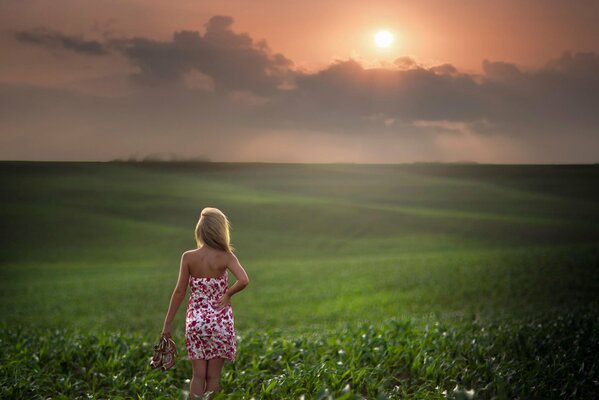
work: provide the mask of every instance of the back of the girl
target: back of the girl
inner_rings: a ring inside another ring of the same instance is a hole
[[[227,265],[230,260],[230,255],[222,251],[216,250],[207,246],[203,246],[200,248],[189,251],[188,264],[189,272],[192,277],[204,278],[208,277],[213,278],[219,277],[223,275],[227,269]]]
[[[233,252],[234,248],[230,243],[229,220],[218,208],[206,207],[202,211],[195,230],[195,236],[198,248],[187,251],[181,257],[179,278],[171,299],[171,303],[164,322],[163,335],[170,335],[172,321],[188,287],[191,287],[185,325],[185,342],[189,358],[192,362],[193,374],[190,384],[190,397],[201,396],[208,392],[216,392],[220,390],[220,376],[225,359],[234,362],[236,350],[236,339],[231,302],[231,297],[249,284],[249,278]],[[233,286],[228,287],[228,274],[229,270],[237,280]]]

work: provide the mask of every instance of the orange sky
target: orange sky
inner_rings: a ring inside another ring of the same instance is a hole
[[[377,1],[326,0],[297,2],[274,0],[252,0],[157,1],[153,0],[88,2],[56,0],[50,2],[5,2],[0,5],[0,22],[4,30],[49,26],[60,27],[64,32],[92,34],[93,24],[118,33],[165,39],[180,29],[202,30],[205,22],[211,15],[229,15],[235,18],[236,31],[247,32],[256,40],[264,39],[274,51],[282,53],[300,66],[315,67],[326,65],[334,58],[361,57],[368,61],[391,60],[399,56],[408,55],[423,63],[450,63],[466,72],[480,71],[481,62],[484,58],[513,62],[523,66],[537,66],[565,50],[599,51],[599,3],[591,0],[568,2],[552,0],[523,1],[519,0],[484,1],[461,0]],[[379,50],[372,45],[372,32],[383,27],[396,34],[396,42],[392,49]]]
[[[229,158],[276,160],[276,153],[300,161],[327,159],[334,150],[341,160],[400,162],[427,158],[438,160],[471,159],[493,162],[596,160],[599,156],[588,147],[598,142],[594,117],[575,111],[592,109],[588,88],[596,83],[599,40],[599,2],[588,0],[569,2],[554,0],[355,1],[205,0],[201,1],[111,0],[84,3],[79,0],[0,2],[0,101],[8,105],[5,121],[0,121],[0,158],[40,158],[43,152],[57,145],[46,157],[104,159],[117,156],[118,142],[101,149],[106,133],[120,130],[119,126],[139,127],[127,112],[112,120],[111,128],[104,125],[109,103],[102,112],[90,105],[102,96],[129,96],[127,106],[157,120],[142,128],[149,131],[175,117],[154,115],[152,105],[143,103],[146,89],[130,79],[138,73],[153,79],[148,68],[161,68],[164,61],[153,55],[130,55],[123,49],[98,56],[74,47],[94,42],[103,48],[111,39],[138,38],[172,48],[173,33],[188,30],[204,35],[208,21],[216,15],[232,17],[234,24],[227,28],[237,38],[249,37],[252,41],[252,51],[267,58],[260,45],[264,39],[270,55],[279,53],[292,62],[286,72],[295,71],[304,83],[317,82],[332,84],[325,73],[336,60],[356,59],[365,69],[377,66],[389,71],[396,69],[392,61],[406,56],[428,71],[429,84],[416,77],[413,86],[398,85],[398,93],[374,93],[397,102],[392,110],[383,103],[367,104],[360,109],[343,108],[348,98],[327,99],[327,94],[314,91],[315,86],[305,86],[317,102],[322,101],[316,123],[291,113],[298,98],[286,98],[285,92],[265,94],[230,87],[231,93],[215,91],[213,78],[228,86],[205,71],[194,72],[201,82],[194,87],[217,94],[207,105],[228,98],[232,103],[220,103],[217,115],[242,116],[253,124],[236,138],[227,120],[211,122],[210,127],[197,127],[197,143],[211,142],[211,133],[223,130],[246,147],[232,149]],[[338,127],[331,123],[329,105],[350,116],[372,107],[360,120],[381,124],[381,135],[367,149],[364,137],[354,134],[343,137],[333,131],[352,130],[357,124],[340,118]],[[162,149],[187,154],[189,149],[154,133],[151,140],[140,141],[135,135],[142,135],[134,127],[123,141],[122,152],[150,152]],[[566,76],[567,85],[558,89],[567,92],[574,107],[561,117],[553,110],[563,110],[544,98],[545,93],[556,88],[541,70],[550,60],[560,59],[551,70]],[[540,135],[551,129],[552,138],[572,129],[572,122],[580,121],[579,139],[568,155],[563,155],[563,143]],[[395,35],[395,42],[390,49],[376,49],[371,38],[377,29],[387,29]],[[193,132],[196,115],[173,112],[186,138]],[[459,80],[448,72],[437,83],[432,67],[450,63],[467,81]],[[66,143],[89,133],[88,142],[102,144],[95,148],[66,148]],[[372,79],[366,71],[352,71],[344,89],[357,85],[358,79]],[[169,91],[179,101],[201,101],[185,97],[208,92]],[[513,107],[520,86],[526,95],[526,108]],[[176,60],[162,72],[171,74],[189,66]],[[71,105],[70,90],[86,97],[74,102],[88,107],[75,110]],[[436,91],[447,97],[445,106],[426,96]],[[246,84],[268,81],[268,76],[248,76]],[[539,124],[537,112],[553,115],[554,120]],[[48,103],[42,88],[52,88],[55,101]],[[484,76],[488,83],[472,89],[476,76]],[[365,93],[374,88],[356,86],[347,93]],[[414,136],[406,132],[417,129],[437,136]],[[536,130],[537,139],[515,133]],[[308,147],[293,155],[288,148],[300,148],[302,143]],[[321,143],[322,149],[309,155],[309,149]],[[71,117],[66,121],[60,107],[65,107]],[[495,136],[481,135],[486,126]],[[43,128],[48,144],[37,135]],[[481,110],[476,102],[489,100]],[[392,84],[387,75],[377,78]],[[79,45],[60,41],[80,40]],[[242,107],[261,107],[259,112]],[[541,154],[540,140],[547,152]],[[572,60],[563,53],[575,53]]]

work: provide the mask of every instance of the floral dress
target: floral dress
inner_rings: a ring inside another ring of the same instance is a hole
[[[209,359],[218,357],[227,359],[234,362],[236,353],[236,342],[233,313],[231,303],[221,310],[217,309],[219,301],[225,293],[228,287],[228,274],[226,270],[220,278],[202,278],[190,276],[189,281],[191,292],[187,308],[186,321],[185,343],[190,359]]]

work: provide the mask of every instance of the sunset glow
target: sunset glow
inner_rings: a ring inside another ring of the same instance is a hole
[[[386,30],[381,30],[376,33],[374,37],[374,41],[377,47],[382,48],[387,48],[391,46],[391,45],[394,41],[394,37],[392,33]]]
[[[160,152],[225,161],[370,162],[379,163],[464,160],[498,163],[594,163],[599,161],[599,78],[599,24],[595,23],[599,8],[590,2],[558,2],[503,0],[477,2],[409,1],[326,1],[294,3],[266,0],[255,8],[240,0],[213,2],[176,2],[176,6],[156,1],[91,2],[89,7],[74,9],[70,0],[55,0],[40,13],[38,2],[0,2],[0,54],[11,54],[1,60],[0,83],[0,158],[15,160],[102,160],[140,158]]]

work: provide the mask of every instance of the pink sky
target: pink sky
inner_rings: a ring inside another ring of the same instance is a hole
[[[281,52],[300,66],[321,67],[338,57],[358,56],[368,60],[390,60],[403,55],[408,55],[424,63],[450,63],[465,72],[480,72],[483,58],[513,62],[523,66],[536,66],[566,50],[599,51],[599,5],[594,1],[567,2],[552,0],[523,1],[519,0],[484,1],[461,0],[449,1],[428,0],[410,1],[334,1],[328,0],[297,2],[255,0],[251,1],[230,0],[180,1],[114,1],[90,2],[55,0],[51,2],[43,1],[6,2],[0,4],[0,22],[4,30],[25,29],[40,26],[57,27],[68,33],[83,33],[91,37],[95,26],[128,35],[139,35],[160,39],[168,38],[176,30],[203,30],[203,25],[212,15],[229,15],[234,18],[236,31],[247,32],[256,40],[264,39],[274,51]],[[372,45],[372,32],[385,27],[396,35],[396,42],[392,49],[381,50]],[[4,40],[3,53],[11,49]]]
[[[342,106],[337,100],[326,100],[319,94],[322,124],[300,126],[292,119],[273,122],[267,115],[282,106],[281,95],[229,88],[230,93],[218,92],[234,102],[218,110],[222,115],[240,113],[253,122],[243,134],[222,122],[223,136],[247,146],[230,149],[229,159],[277,161],[276,153],[298,161],[323,161],[335,150],[339,161],[394,161],[475,159],[482,162],[543,162],[596,161],[599,155],[588,147],[597,143],[595,119],[583,113],[595,99],[579,89],[580,78],[596,84],[598,72],[595,62],[599,47],[599,3],[592,1],[565,2],[553,0],[539,1],[330,1],[294,2],[272,1],[113,1],[89,2],[57,0],[53,1],[0,2],[0,84],[4,86],[0,99],[11,111],[5,123],[0,122],[0,157],[7,159],[108,159],[135,152],[150,153],[163,149],[187,156],[196,155],[178,141],[161,135],[123,113],[109,128],[104,119],[106,111],[89,108],[72,108],[72,118],[59,117],[61,107],[68,107],[69,101],[47,104],[38,90],[50,87],[58,100],[72,92],[91,97],[130,96],[128,106],[157,119],[150,105],[139,100],[143,88],[131,81],[130,76],[160,60],[139,58],[120,50],[97,56],[71,48],[46,34],[43,44],[38,33],[43,30],[107,46],[110,39],[140,37],[160,43],[171,43],[174,32],[195,31],[204,36],[207,22],[214,16],[230,16],[234,22],[228,29],[236,35],[247,34],[258,53],[262,39],[268,47],[268,54],[280,53],[292,63],[284,68],[328,85],[325,71],[338,60],[356,59],[364,69],[377,67],[392,71],[396,58],[407,57],[423,69],[450,63],[458,72],[474,80],[481,75],[508,88],[516,83],[506,83],[502,63],[516,66],[521,79],[534,90],[527,101],[532,114],[537,111],[534,95],[541,101],[546,77],[541,70],[548,62],[560,59],[554,71],[567,73],[570,85],[562,88],[581,106],[580,130],[570,124],[577,111],[563,116],[563,131],[556,129],[544,137],[515,133],[539,126],[510,107],[504,89],[488,93],[494,85],[482,85],[473,98],[499,97],[488,104],[506,103],[504,111],[474,111],[470,94],[462,99],[463,90],[470,90],[468,85],[451,92],[447,108],[460,107],[471,110],[447,117],[445,111],[429,99],[406,107],[431,107],[425,118],[417,118],[418,112],[406,114],[405,107],[391,111],[373,110],[364,120],[376,121],[380,113],[381,130],[367,139],[357,134],[342,136],[329,126],[327,105]],[[218,120],[192,134],[192,114],[176,113],[180,130],[169,132],[199,143],[220,142],[209,136],[221,131]],[[396,40],[389,50],[375,47],[371,38],[378,29],[391,30]],[[118,152],[118,140],[106,145],[105,138],[117,130],[120,122],[129,127]],[[195,65],[194,77],[206,92],[215,78]],[[237,107],[241,100],[248,107],[274,107],[259,115]],[[577,140],[568,154],[563,154],[562,136]],[[97,148],[83,148],[73,143],[73,138],[85,138]],[[428,131],[418,139],[406,133],[408,127]],[[493,126],[493,134],[482,135],[474,127]],[[413,100],[421,95],[400,85],[399,90],[409,92]],[[34,36],[16,39],[19,32],[35,32]],[[168,90],[169,94],[181,100],[186,94]],[[346,87],[356,84],[359,75],[352,75]],[[564,52],[575,54],[572,68]],[[26,85],[34,85],[36,93],[24,92]],[[35,106],[25,111],[28,95]],[[442,85],[457,85],[460,80],[448,80]],[[371,90],[360,85],[352,93]],[[495,63],[484,70],[483,60]],[[541,155],[538,142],[542,140],[545,152]],[[146,135],[142,146],[136,135]],[[308,150],[321,142],[320,151]],[[402,105],[403,97],[392,95]],[[291,154],[290,146],[301,150]],[[20,112],[28,118],[16,118]]]

